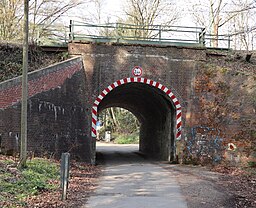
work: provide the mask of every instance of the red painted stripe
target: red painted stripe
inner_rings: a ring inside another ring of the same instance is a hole
[[[176,117],[177,119],[181,117],[181,111]]]
[[[144,79],[144,83],[146,84],[148,79]]]
[[[134,77],[132,77],[130,78],[131,82],[134,82]]]
[[[177,129],[181,127],[182,124],[180,123],[182,122],[178,123],[176,127]]]
[[[161,88],[161,89],[163,92],[166,87],[163,85]]]
[[[136,80],[139,82],[141,82],[141,78],[140,77]]]
[[[97,111],[93,108],[92,109],[92,113],[95,115],[97,115]]]
[[[93,117],[92,119],[92,123],[96,125],[96,121],[97,122]]]
[[[151,85],[152,87],[153,81],[151,79],[149,85]]]
[[[175,95],[172,95],[171,98],[173,100],[176,98]]]
[[[171,92],[171,90],[169,88],[166,93],[168,96]]]
[[[121,81],[119,79],[117,82],[118,86],[121,85]]]
[[[110,89],[108,88],[104,89],[107,91],[108,94],[110,91]]]
[[[127,78],[123,79],[124,81],[124,83],[127,83]]]
[[[159,84],[157,81],[155,87],[158,88]]]
[[[99,102],[101,102],[101,99],[98,97],[96,100]]]
[[[113,90],[115,87],[114,83],[110,85],[112,88]]]
[[[106,95],[102,92],[100,95],[104,98],[105,96]]]
[[[181,131],[179,131],[178,133],[177,131],[176,138],[177,138],[181,136]]]
[[[96,135],[96,129],[92,128],[92,132]]]
[[[179,101],[176,101],[174,104],[177,106],[179,103],[180,105]]]
[[[177,110],[181,110],[181,106],[180,108],[175,109]]]

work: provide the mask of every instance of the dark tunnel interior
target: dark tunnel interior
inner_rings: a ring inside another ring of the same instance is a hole
[[[105,96],[103,100],[100,103],[98,109],[98,113],[107,108],[112,107],[118,107],[126,109],[133,113],[141,123],[140,131],[140,135],[139,150],[144,154],[151,158],[162,160],[173,160],[174,151],[175,125],[175,120],[176,116],[175,109],[171,100],[164,92],[159,89],[146,84],[140,83],[127,83],[129,84],[124,84],[115,88]]]

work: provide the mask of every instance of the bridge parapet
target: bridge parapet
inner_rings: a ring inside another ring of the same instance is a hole
[[[180,26],[158,25],[137,25],[121,23],[93,24],[79,22],[70,20],[69,31],[69,41],[85,41],[109,43],[122,43],[139,44],[162,45],[186,46],[201,47],[214,47],[213,43],[219,42],[215,47],[225,48],[229,49],[231,40],[229,35],[217,35],[206,34],[206,29],[202,27]]]

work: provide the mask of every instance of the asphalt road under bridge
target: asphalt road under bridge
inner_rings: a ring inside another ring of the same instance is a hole
[[[103,174],[99,181],[98,188],[90,197],[87,204],[82,207],[85,208],[141,208],[163,208],[167,207],[180,208],[231,208],[235,207],[234,200],[234,196],[226,191],[219,182],[220,173],[211,172],[204,167],[198,166],[194,166],[172,165],[167,162],[163,162],[155,160],[149,160],[139,153],[139,149],[138,145],[122,145],[101,143],[97,143],[97,163],[103,166]]]

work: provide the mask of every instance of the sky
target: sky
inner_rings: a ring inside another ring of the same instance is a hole
[[[123,8],[122,8],[126,2],[126,0],[105,0],[103,5],[102,16],[102,23],[107,22],[107,18],[109,22],[113,23],[117,22],[118,18],[124,16]],[[88,16],[88,12],[90,17],[91,15],[92,17],[94,12],[93,3],[91,4],[82,5],[78,12],[73,10],[69,12],[69,13],[65,19],[66,22],[69,22],[69,19],[81,21],[85,22],[89,21],[84,19],[82,21],[81,17],[86,16]],[[178,24],[181,25],[187,25],[191,26],[194,24],[189,15],[182,15],[180,20]],[[178,4],[180,8],[185,8],[185,4],[184,1],[176,1],[176,4]]]

